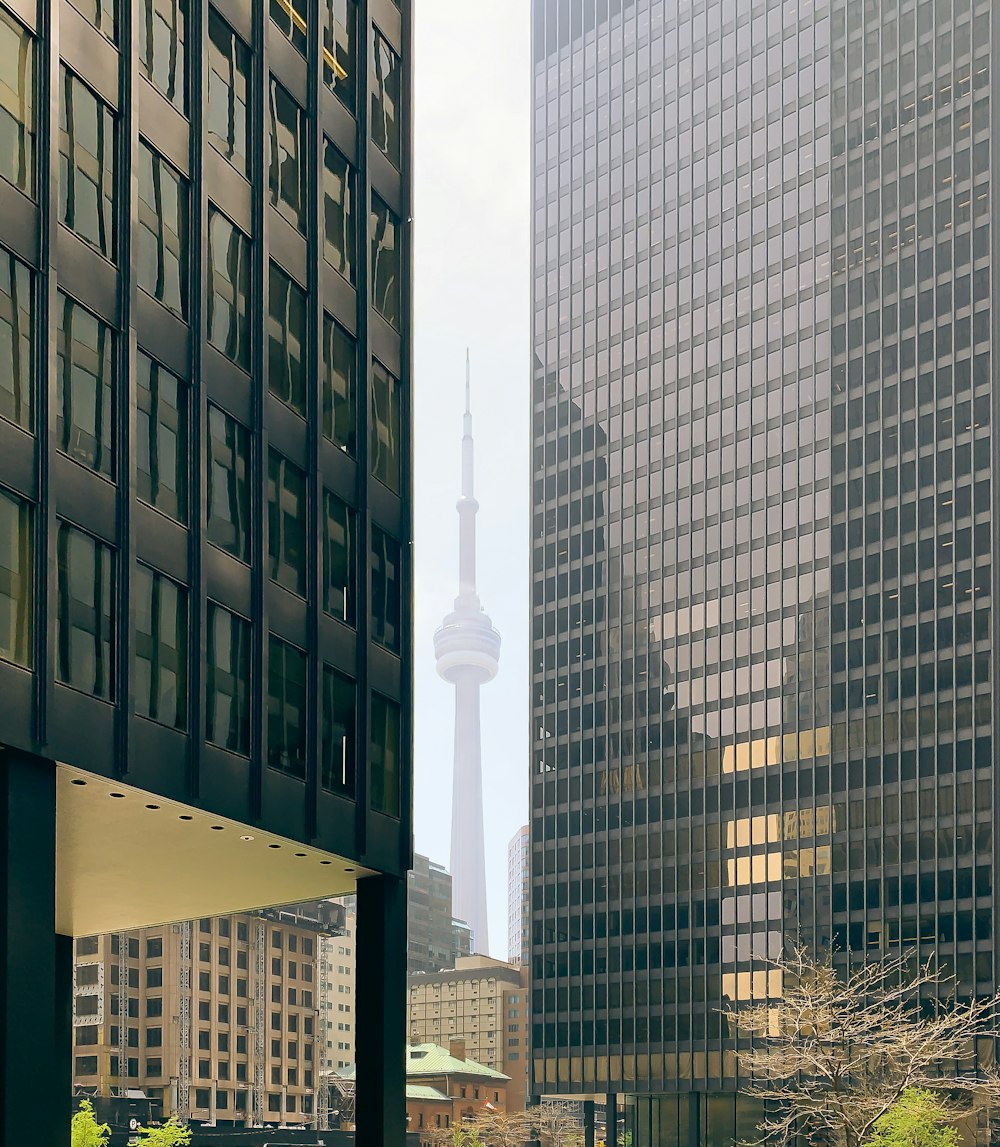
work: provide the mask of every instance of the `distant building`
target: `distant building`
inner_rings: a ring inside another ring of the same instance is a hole
[[[454,967],[457,957],[470,953],[472,936],[468,925],[452,917],[452,878],[446,868],[424,856],[414,855],[413,868],[408,875],[407,890],[408,943],[407,960],[407,973],[432,972]]]
[[[341,1071],[354,1065],[355,1013],[355,972],[356,904],[353,897],[344,897],[340,902],[344,911],[343,927],[335,934],[324,935],[320,939],[319,972],[319,1053],[320,1070],[324,1072]]]
[[[313,1122],[319,1058],[316,1049],[318,954],[326,934],[343,927],[343,906],[319,903],[253,914],[237,914],[77,939],[74,962],[74,1089],[103,1099],[118,1093],[118,1078],[127,1078],[130,1090],[145,1093],[162,1116],[177,1110],[179,1093],[189,1089],[191,1121],[212,1121],[221,1126],[246,1124],[253,1119],[255,1093],[260,1089],[264,1123],[308,1124]]]
[[[467,1056],[464,1040],[454,1038],[446,1048],[432,1043],[411,1044],[408,1050],[406,1079],[407,1083],[407,1130],[418,1133],[430,1129],[445,1128],[488,1111],[508,1111],[508,1080],[505,1075],[482,1064]]]
[[[443,1044],[460,1039],[474,1060],[509,1077],[508,1110],[520,1110],[525,1106],[528,1062],[528,991],[527,970],[480,955],[459,958],[455,969],[433,973],[421,973],[408,977],[409,999],[409,1027],[411,1040]]]
[[[529,825],[520,828],[508,844],[508,961],[513,964],[529,965],[530,959],[530,834]]]

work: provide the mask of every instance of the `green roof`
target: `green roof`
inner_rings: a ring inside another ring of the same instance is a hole
[[[408,1084],[406,1087],[406,1098],[418,1100],[432,1100],[437,1101],[450,1102],[449,1097],[438,1089],[430,1086],[424,1085]]]
[[[448,1050],[432,1043],[408,1044],[406,1075],[412,1077],[428,1075],[457,1074],[482,1077],[505,1082],[509,1081],[509,1077],[470,1059],[461,1060],[451,1056]]]

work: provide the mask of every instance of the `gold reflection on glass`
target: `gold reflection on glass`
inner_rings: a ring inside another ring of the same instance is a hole
[[[830,751],[830,729],[828,725],[811,730],[777,736],[759,738],[727,747],[723,750],[722,773],[727,774],[752,770],[774,764],[791,763],[828,755]]]

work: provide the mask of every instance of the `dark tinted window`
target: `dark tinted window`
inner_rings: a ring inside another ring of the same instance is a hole
[[[287,220],[304,233],[306,229],[307,194],[306,115],[281,84],[272,78],[270,84],[268,117],[270,144],[269,179],[270,201]]]
[[[352,167],[335,146],[328,140],[324,140],[324,171],[323,176],[325,251],[326,260],[350,282],[354,282],[356,251],[356,224],[354,198],[354,175]]]
[[[356,516],[354,510],[328,489],[324,494],[324,611],[351,625],[355,625],[356,577]]]
[[[176,313],[186,319],[188,307],[188,183],[158,154],[140,140],[138,156],[139,214],[139,232],[136,256],[136,273],[139,286]]]
[[[325,22],[323,32],[323,74],[325,82],[352,113],[355,109],[357,82],[357,39],[358,21],[356,0],[322,0],[321,11],[325,8]]]
[[[400,115],[401,61],[379,30],[373,27],[372,48],[371,133],[373,143],[385,154],[396,167],[400,168]]]
[[[400,492],[401,476],[401,418],[399,388],[399,382],[374,359],[372,369],[370,447],[372,474],[395,492]]]
[[[0,416],[26,429],[31,430],[34,391],[33,332],[34,288],[32,272],[16,258],[0,249]],[[2,40],[2,20],[0,20],[0,40]]]
[[[270,264],[268,307],[268,384],[270,392],[302,415],[306,416],[306,362],[305,355],[307,335],[306,293],[275,264]]]
[[[25,28],[4,9],[0,7],[0,74],[3,78],[0,88],[0,176],[31,196],[35,193],[35,131],[34,76],[35,54],[34,41]]]
[[[299,650],[271,634],[268,653],[268,764],[272,767],[304,780],[306,770],[306,655]]]
[[[371,700],[370,789],[370,804],[373,809],[394,816],[399,816],[400,724],[400,709],[396,703],[378,694],[373,694]]]
[[[401,646],[401,578],[399,542],[377,526],[373,525],[371,550],[372,636],[374,641],[397,653]]]
[[[137,356],[136,469],[136,487],[138,496],[164,513],[183,523],[187,518],[187,387],[170,372],[140,351]]]
[[[401,238],[399,222],[394,214],[373,191],[371,217],[371,250],[372,302],[378,312],[398,330],[400,323],[401,287]]]
[[[272,449],[269,454],[268,481],[268,543],[270,563],[270,578],[301,596],[306,593],[306,478],[302,471]]]
[[[68,297],[59,294],[57,310],[57,441],[60,449],[75,460],[109,477],[113,476],[114,452],[113,448],[114,362],[114,337],[110,327]]]
[[[353,457],[357,449],[356,435],[357,425],[356,402],[357,349],[355,341],[347,331],[328,315],[324,313],[322,398],[323,404],[322,434]]]
[[[137,564],[133,592],[135,616],[135,676],[132,682],[136,714],[179,729],[186,728],[187,682],[187,591],[170,579],[142,564]]]
[[[305,0],[270,0],[270,18],[301,54],[305,57],[307,50],[307,36],[306,5]]]
[[[74,7],[96,28],[110,41],[114,44],[116,37],[116,10],[117,0],[71,0]]]
[[[32,613],[33,597],[32,550],[32,521],[30,508],[26,502],[0,490],[0,657],[25,667],[30,667],[32,660]]]
[[[355,681],[326,665],[323,674],[322,783],[327,790],[353,796],[355,785],[355,750],[357,698]]]
[[[115,118],[109,108],[83,83],[63,66],[61,70],[60,113],[60,220],[109,259],[114,259],[114,209],[116,163]]]
[[[111,699],[113,695],[113,555],[110,547],[62,521],[57,531],[57,581],[56,676],[59,681],[100,698]]]
[[[135,0],[136,36],[140,66],[146,77],[183,115],[186,111],[186,42],[187,0]]]
[[[250,749],[250,698],[251,628],[248,622],[213,603],[209,603],[207,627],[207,672],[206,737],[208,741],[247,756]]]
[[[209,143],[244,175],[249,175],[247,111],[249,96],[250,50],[210,5],[209,12],[208,61],[209,76],[208,85],[207,128]]]
[[[207,536],[210,541],[247,563],[250,559],[251,520],[250,468],[250,436],[248,430],[218,408],[209,406],[208,511]]]
[[[250,369],[251,334],[249,322],[251,260],[250,240],[216,209],[209,207],[208,291],[208,336],[211,343],[245,370]]]

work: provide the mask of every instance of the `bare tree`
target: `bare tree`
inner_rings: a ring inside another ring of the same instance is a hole
[[[540,1143],[542,1147],[577,1147],[584,1141],[579,1119],[571,1107],[558,1103],[543,1103],[537,1107],[531,1109],[527,1112],[530,1135]]]
[[[478,1117],[476,1123],[484,1147],[523,1147],[530,1138],[530,1122],[526,1112],[491,1111],[481,1113]]]
[[[724,1013],[739,1037],[753,1037],[751,1047],[736,1050],[741,1069],[751,1081],[746,1092],[770,1101],[761,1130],[762,1141],[772,1145],[793,1142],[796,1133],[808,1142],[831,1147],[862,1147],[878,1119],[893,1107],[908,1088],[930,1089],[948,1098],[948,1108],[955,1119],[995,1107],[1000,1097],[1000,1078],[994,1068],[975,1070],[975,1037],[993,1035],[993,1019],[1000,998],[955,1000],[953,981],[941,975],[930,962],[915,965],[913,953],[901,952],[864,965],[841,980],[834,966],[832,953],[819,960],[804,946],[794,945],[772,965],[782,974],[782,998],[733,1008]],[[931,998],[930,1006],[922,1010],[920,997]]]

